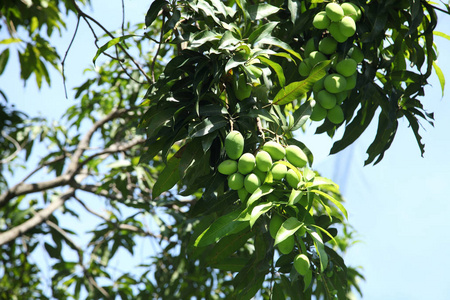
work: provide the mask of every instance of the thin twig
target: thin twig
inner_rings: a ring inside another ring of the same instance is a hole
[[[80,16],[77,17],[77,22],[75,30],[71,40],[68,47],[66,51],[63,59],[61,65],[62,63],[62,71],[63,83],[65,94],[66,99],[68,99],[66,82],[65,73],[65,61],[68,55],[69,50],[70,50],[78,31],[80,20]]]
[[[0,164],[4,164],[9,162],[14,159],[17,155],[22,149],[21,145],[14,139],[7,134],[3,129],[1,132],[2,136],[11,142],[12,142],[16,149],[12,154],[5,158],[1,160],[0,159]]]

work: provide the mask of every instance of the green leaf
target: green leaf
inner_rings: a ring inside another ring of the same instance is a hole
[[[263,196],[269,194],[274,190],[270,185],[266,185],[264,184],[256,189],[247,201],[247,207],[250,207],[252,204]]]
[[[267,38],[263,38],[257,42],[260,44],[266,44],[278,47],[286,51],[292,55],[296,57],[301,60],[303,60],[302,59],[299,53],[295,51],[286,43],[282,41],[277,38],[273,37],[265,37]]]
[[[310,101],[306,101],[305,103],[301,105],[298,109],[295,110],[293,114],[294,122],[290,125],[290,129],[291,131],[295,131],[299,129],[309,119],[312,112],[311,102]]]
[[[269,4],[257,4],[253,5],[248,6],[248,12],[250,16],[251,20],[256,21],[254,20],[259,20],[267,17],[278,12],[281,9],[277,7]]]
[[[433,31],[433,33],[434,35],[442,37],[450,41],[450,35],[446,34],[442,32],[437,31]]]
[[[325,247],[323,243],[322,239],[318,233],[307,228],[308,233],[311,237],[313,239],[314,245],[319,256],[320,262],[320,266],[321,272],[324,272],[328,264],[328,256],[326,252],[325,251]]]
[[[6,48],[0,55],[0,76],[4,71],[6,66],[9,58],[9,48]]]
[[[259,27],[254,31],[251,33],[248,39],[248,44],[252,44],[256,43],[263,38],[268,37],[270,37],[272,32],[274,29],[279,23],[280,22],[269,22]]]
[[[94,66],[96,61],[96,60],[99,56],[101,54],[111,47],[131,37],[133,37],[136,35],[127,35],[116,38],[115,38],[109,41],[98,49],[96,55],[94,56],[93,60]]]
[[[436,74],[438,77],[440,83],[442,94],[443,97],[444,95],[445,79],[444,74],[440,68],[436,63],[437,62],[433,61],[432,64],[435,70]],[[1,70],[0,73],[1,75]]]
[[[154,1],[153,1],[148,10],[145,17],[145,26],[149,28],[158,15],[160,11],[163,7],[164,5],[168,4],[168,2],[163,0],[156,0]]]
[[[346,218],[347,220],[348,218],[348,214],[345,208],[342,204],[342,203],[335,199],[331,196],[321,191],[314,189],[310,191],[312,192],[322,196],[326,198],[330,201],[343,213]]]
[[[282,105],[287,104],[299,98],[304,95],[310,91],[314,83],[322,78],[327,74],[326,69],[330,62],[329,60],[318,63],[313,69],[308,77],[304,80],[292,83],[283,88],[278,92],[273,101],[273,104],[278,105]]]
[[[153,187],[152,194],[152,198],[155,199],[164,192],[170,190],[180,179],[179,164],[181,159],[175,155],[168,160],[166,167],[163,170],[159,175],[158,178]]]
[[[223,259],[217,263],[211,264],[212,267],[223,271],[238,272],[247,264],[249,260],[248,258],[240,257],[230,257]]]
[[[242,221],[237,219],[241,212],[240,210],[236,210],[220,217],[203,232],[195,241],[194,246],[201,247],[209,245],[216,242],[222,238],[229,235],[233,233],[237,233],[243,230],[248,227],[248,221]]]
[[[267,202],[269,203],[265,203],[255,206],[252,210],[250,218],[250,227],[253,227],[254,224],[261,215],[269,211],[274,205],[272,202]]]
[[[222,116],[212,116],[212,117],[205,119],[201,122],[194,126],[189,132],[189,134],[191,138],[200,137],[204,136],[228,125],[228,121]]]
[[[263,56],[259,56],[258,58],[261,62],[262,63],[267,65],[272,68],[275,72],[279,81],[280,85],[280,87],[284,87],[285,83],[285,78],[284,74],[283,69],[279,64]]]
[[[228,257],[241,248],[254,234],[253,232],[249,231],[242,231],[242,232],[222,238],[214,247],[209,253],[206,259],[210,264],[215,264],[219,262]]]
[[[278,244],[286,239],[290,236],[294,235],[296,231],[300,229],[305,224],[294,217],[290,217],[284,222],[283,223],[277,232],[275,239],[274,246]]]

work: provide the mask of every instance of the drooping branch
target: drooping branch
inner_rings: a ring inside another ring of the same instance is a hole
[[[39,211],[31,218],[23,223],[0,234],[0,245],[5,244],[15,239],[29,230],[42,223],[46,221],[53,213],[57,209],[63,205],[65,201],[73,196],[75,192],[74,188],[70,187],[63,193],[52,202],[45,208]]]

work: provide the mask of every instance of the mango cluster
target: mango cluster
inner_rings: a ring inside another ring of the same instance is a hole
[[[225,149],[228,159],[219,164],[218,170],[221,174],[228,175],[228,185],[230,189],[237,190],[241,199],[245,198],[245,195],[251,194],[266,181],[269,172],[272,176],[273,181],[283,181],[291,187],[296,189],[301,179],[301,173],[297,172],[283,164],[279,161],[286,161],[292,165],[299,168],[305,167],[308,161],[306,154],[297,145],[290,145],[285,148],[279,143],[272,141],[266,142],[256,154],[248,153],[243,153],[244,147],[244,139],[242,135],[239,131],[232,131],[226,136],[225,143]]]
[[[218,172],[228,176],[227,179],[229,188],[237,191],[240,199],[243,203],[255,192],[257,188],[263,184],[267,185],[277,185],[278,188],[283,187],[287,190],[297,189],[302,179],[302,174],[298,168],[302,168],[306,166],[308,162],[308,158],[301,148],[295,145],[284,146],[277,142],[271,141],[264,143],[256,153],[244,153],[244,139],[242,135],[239,131],[232,131],[225,137],[225,151],[228,158],[218,165]],[[290,236],[276,246],[282,254],[288,254],[294,249],[295,241],[294,236]],[[273,212],[269,228],[270,233],[274,239],[277,232],[281,226],[284,219],[279,215]],[[304,273],[306,264],[303,255],[294,262],[294,266]],[[301,235],[305,233],[303,227]]]
[[[340,53],[338,50],[339,43],[345,42],[350,38],[354,36],[356,31],[356,23],[361,17],[361,10],[354,3],[344,3],[340,4],[332,2],[326,5],[324,10],[316,14],[313,20],[313,25],[315,28],[325,30],[324,34],[317,45],[312,37],[306,44],[304,50],[304,55],[305,59],[299,64],[299,72],[301,76],[307,77],[315,65],[326,60],[331,60],[327,75],[313,85],[313,90],[315,103],[311,117],[312,121],[320,121],[326,118],[334,124],[340,124],[344,119],[344,113],[340,106],[350,93],[356,86],[358,64],[362,62],[364,58],[361,49],[354,45],[347,53]]]

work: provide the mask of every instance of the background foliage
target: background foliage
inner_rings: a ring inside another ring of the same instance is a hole
[[[24,164],[38,142],[48,145],[48,152],[20,183],[11,187],[1,176],[1,297],[32,298],[133,298],[223,298],[230,295],[241,298],[261,297],[279,299],[286,297],[346,298],[351,290],[359,290],[357,279],[362,277],[357,269],[346,266],[341,256],[353,241],[353,231],[346,221],[341,196],[335,185],[307,168],[301,172],[311,185],[318,184],[321,193],[306,192],[314,198],[312,217],[302,206],[264,200],[265,212],[251,217],[252,229],[237,222],[226,222],[225,230],[218,231],[201,247],[193,246],[199,235],[214,221],[243,213],[247,207],[240,205],[235,191],[230,191],[224,183],[227,179],[215,169],[225,157],[223,145],[227,132],[236,128],[245,135],[246,151],[254,151],[266,140],[275,139],[286,145],[295,144],[305,150],[312,165],[313,157],[305,144],[296,139],[296,132],[307,122],[312,108],[310,87],[324,75],[325,64],[319,65],[308,78],[301,78],[296,69],[304,57],[304,45],[310,38],[319,39],[322,33],[312,27],[312,18],[327,3],[303,1],[157,1],[151,3],[143,24],[123,25],[122,31],[94,34],[99,49],[94,61],[102,54],[112,59],[92,70],[88,79],[76,89],[78,104],[69,109],[59,124],[48,124],[43,118],[28,118],[5,103],[2,107],[1,165],[4,172],[12,172]],[[355,43],[362,49],[365,58],[358,73],[357,87],[343,105],[346,122],[338,125],[325,121],[317,131],[333,136],[338,126],[346,126],[343,138],[334,144],[331,153],[338,152],[354,142],[377,114],[378,131],[368,153],[367,164],[380,161],[394,139],[399,120],[406,117],[423,153],[423,146],[419,132],[420,119],[432,123],[433,115],[425,111],[420,98],[433,68],[444,85],[444,79],[435,61],[437,56],[432,39],[437,20],[434,7],[426,1],[352,1],[363,9],[364,15],[357,27],[355,38],[338,46],[343,53]],[[33,74],[39,87],[43,79],[50,85],[47,66],[59,67],[60,57],[49,42],[53,33],[64,28],[63,16],[59,12],[76,13],[78,18],[94,26],[99,24],[73,1],[7,2],[0,5],[2,20],[11,37],[1,42],[4,47],[0,56],[0,74],[4,70],[13,48],[17,50],[24,82]],[[273,213],[304,218],[309,234],[298,238],[298,247],[307,249],[313,263],[312,285],[291,270],[294,253],[280,256],[266,228]],[[115,270],[111,262],[123,250],[134,256],[135,245],[141,241],[155,247],[154,255],[146,258],[132,273]],[[60,225],[63,215],[82,219],[84,212],[96,216],[100,223],[90,230],[89,241],[78,239],[76,229]],[[45,252],[52,266],[51,283],[41,284],[39,265],[26,257],[37,250]],[[252,95],[238,100],[236,84],[241,76],[252,86]],[[52,179],[34,182],[28,179],[45,170]],[[91,198],[104,203],[103,213],[91,207]],[[258,79],[255,75],[255,68],[263,74]],[[25,152],[23,157],[17,156],[18,150]]]

